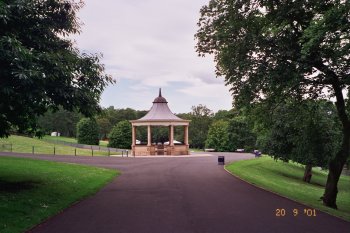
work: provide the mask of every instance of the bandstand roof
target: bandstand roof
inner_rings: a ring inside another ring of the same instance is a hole
[[[154,125],[156,124],[158,125],[169,125],[172,123],[176,123],[176,125],[188,125],[190,121],[182,119],[173,114],[168,106],[167,101],[162,95],[161,90],[160,88],[159,91],[159,96],[154,99],[153,104],[151,108],[147,114],[143,117],[137,120],[133,120],[129,122],[139,125],[147,125],[147,123]]]

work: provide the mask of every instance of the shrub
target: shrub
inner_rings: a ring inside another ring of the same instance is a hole
[[[249,126],[247,120],[243,117],[235,117],[229,121],[228,131],[229,133],[229,140],[230,144],[229,146],[231,151],[235,151],[237,149],[245,149],[246,152],[251,151],[256,148],[255,147],[256,141],[256,136],[253,132],[251,128]]]
[[[98,126],[95,120],[94,119],[84,118],[80,120],[77,125],[77,137],[78,143],[82,144],[95,145],[99,145],[99,131]]]
[[[131,148],[132,138],[132,131],[131,124],[126,120],[122,121],[121,121],[116,125],[114,126],[109,135],[109,142],[108,146],[111,147],[118,148],[129,149]]]
[[[216,150],[217,151],[229,151],[229,138],[228,129],[229,125],[228,121],[221,120],[214,122],[210,127],[208,133],[207,139],[205,144],[207,148],[211,148]]]

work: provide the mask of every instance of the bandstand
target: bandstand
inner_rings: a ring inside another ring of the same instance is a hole
[[[154,99],[153,105],[148,113],[143,117],[137,120],[131,120],[132,128],[132,153],[134,156],[157,155],[189,155],[188,133],[189,125],[190,120],[185,120],[178,117],[172,113],[168,106],[167,101],[163,96],[162,98],[161,88],[159,91],[159,96]],[[169,127],[169,142],[167,145],[160,143],[152,143],[152,126],[158,126]],[[137,136],[136,134],[136,126],[147,126],[147,145],[137,144],[136,141]],[[184,132],[183,143],[179,144],[174,144],[174,127],[184,127]]]

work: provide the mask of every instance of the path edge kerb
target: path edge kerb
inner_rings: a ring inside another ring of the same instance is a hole
[[[337,218],[348,223],[350,223],[350,222],[343,218],[332,214],[324,211],[325,210],[321,210],[316,207],[310,206],[307,204],[290,198],[282,195],[273,191],[267,189],[263,187],[261,187],[255,184],[250,182],[243,179],[237,175],[232,173],[228,170],[227,171],[226,166],[231,164],[235,162],[232,162],[224,166],[224,169],[227,173],[244,182],[257,188],[265,191],[275,195],[283,198],[294,202],[300,204],[304,205],[308,207],[316,209],[321,212]]]

